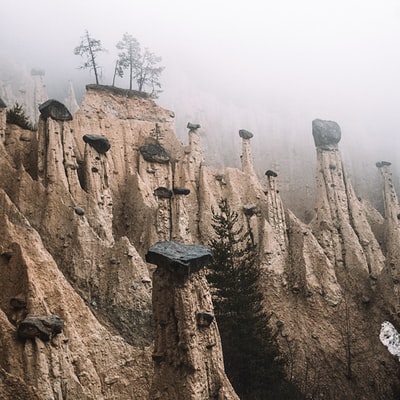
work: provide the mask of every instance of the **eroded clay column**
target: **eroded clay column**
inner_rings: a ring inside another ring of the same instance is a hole
[[[155,326],[155,341],[153,357],[154,363],[154,375],[150,399],[175,400],[201,400],[216,399],[223,400],[238,399],[224,372],[222,352],[219,334],[213,311],[211,296],[205,276],[204,266],[208,264],[212,258],[208,248],[198,245],[185,245],[171,241],[157,242],[151,247],[146,255],[146,262],[158,265],[153,277],[153,310]]]

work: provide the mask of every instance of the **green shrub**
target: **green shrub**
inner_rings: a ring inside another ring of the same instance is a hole
[[[16,103],[13,108],[7,110],[6,117],[6,122],[10,124],[14,124],[24,129],[33,130],[35,130],[34,129],[31,123],[27,117],[23,108],[20,104]]]

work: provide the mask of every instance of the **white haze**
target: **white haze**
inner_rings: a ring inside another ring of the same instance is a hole
[[[209,0],[198,1],[186,0],[100,1],[84,0],[1,1],[0,52],[1,61],[24,65],[28,71],[33,67],[45,68],[49,95],[62,99],[68,80],[73,79],[76,93],[83,92],[84,84],[94,80],[86,71],[76,70],[82,60],[72,53],[86,29],[108,49],[108,53],[101,56],[100,61],[104,67],[102,84],[111,84],[117,43],[127,31],[161,57],[166,68],[162,78],[163,93],[158,101],[163,106],[176,112],[178,135],[185,141],[185,125],[188,120],[201,123],[207,151],[223,164],[238,165],[240,149],[237,131],[243,127],[255,133],[253,152],[260,173],[273,166],[282,171],[282,181],[288,180],[299,165],[310,175],[314,164],[311,122],[314,118],[335,120],[341,125],[343,136],[341,146],[349,165],[360,171],[371,168],[371,175],[376,174],[373,162],[386,158],[393,162],[395,170],[400,170],[397,160],[399,150],[400,102],[400,3],[396,0],[249,0],[245,1]],[[116,85],[127,85],[122,80]]]

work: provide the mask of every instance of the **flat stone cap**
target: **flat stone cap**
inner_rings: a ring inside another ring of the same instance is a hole
[[[390,162],[386,161],[379,161],[381,162],[377,162],[376,165],[377,168],[381,168],[385,166],[390,166],[391,164]]]
[[[200,124],[188,122],[187,124],[187,128],[190,130],[195,130],[200,128],[201,127]]]
[[[341,139],[341,127],[335,122],[326,120],[316,119],[312,121],[312,133],[314,138],[315,146],[317,147],[329,149],[337,148],[337,145]]]
[[[211,262],[212,258],[211,252],[207,247],[200,245],[187,245],[172,241],[161,241],[163,242],[158,242],[151,246],[146,255],[146,260],[148,263],[155,264],[159,267],[163,267],[176,272],[181,272],[190,274],[192,272],[196,272]]]

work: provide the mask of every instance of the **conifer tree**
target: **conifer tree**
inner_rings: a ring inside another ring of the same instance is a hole
[[[277,398],[275,393],[277,386],[281,386],[284,378],[284,363],[279,353],[275,337],[268,325],[268,316],[263,312],[262,303],[263,298],[259,288],[260,270],[257,265],[257,250],[250,231],[245,231],[238,221],[239,216],[236,212],[232,211],[226,199],[222,199],[219,203],[219,213],[212,209],[212,225],[215,236],[209,243],[214,259],[209,268],[208,279],[212,291],[215,313],[221,336],[226,373],[239,396],[242,400],[250,399],[255,400]]]
[[[98,63],[97,58],[98,53],[106,51],[103,47],[100,40],[98,40],[92,37],[86,29],[85,35],[81,37],[81,41],[79,46],[75,47],[74,54],[79,56],[86,57],[86,61],[78,68],[83,69],[89,69],[89,71],[93,71],[95,75],[96,85],[100,84],[99,83],[99,75],[101,68]]]
[[[7,123],[17,125],[24,129],[30,130],[34,130],[34,128],[32,124],[27,117],[23,108],[19,103],[15,103],[15,104],[12,109],[7,110],[6,115],[6,119]]]

